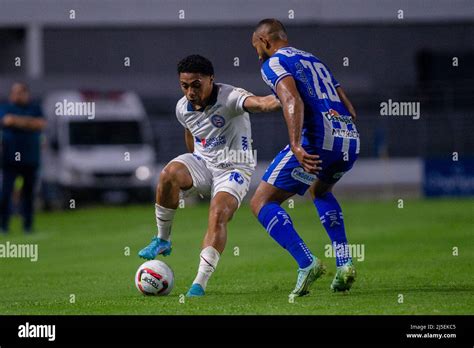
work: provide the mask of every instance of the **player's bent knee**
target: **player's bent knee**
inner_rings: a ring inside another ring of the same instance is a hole
[[[192,179],[187,172],[187,170],[183,164],[176,162],[171,162],[162,170],[160,174],[159,181],[162,184],[175,185],[181,187],[186,187],[192,185]]]
[[[173,183],[174,180],[175,182],[175,175],[173,169],[168,166],[167,165],[160,173],[159,178],[159,182],[163,184],[169,184]]]

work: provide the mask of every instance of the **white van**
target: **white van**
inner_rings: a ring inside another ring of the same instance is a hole
[[[113,201],[123,201],[135,198],[153,197],[155,178],[155,162],[156,156],[153,144],[153,137],[150,122],[140,98],[134,92],[87,92],[62,90],[49,93],[43,101],[43,112],[48,121],[46,133],[47,144],[44,148],[43,155],[42,178],[49,188],[60,187],[62,199],[81,194],[90,197],[99,193],[101,198]]]

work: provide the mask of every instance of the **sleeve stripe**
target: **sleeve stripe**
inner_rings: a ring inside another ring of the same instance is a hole
[[[277,86],[280,81],[285,77],[290,76],[291,74],[287,72],[287,73],[284,74],[278,77],[278,78],[275,82],[274,88],[276,93]]]
[[[271,57],[269,61],[269,66],[272,71],[278,76],[280,76],[286,73],[288,73],[284,67],[280,64],[279,59],[278,57]]]

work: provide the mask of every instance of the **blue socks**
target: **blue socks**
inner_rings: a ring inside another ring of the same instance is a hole
[[[291,254],[298,264],[300,268],[305,268],[309,266],[313,260],[312,254],[294,228],[290,217],[283,208],[282,208],[275,202],[271,202],[262,207],[258,215],[258,219],[273,239],[276,241]]]
[[[294,228],[290,217],[284,209],[279,206],[277,202],[271,202],[262,207],[258,215],[258,219],[273,239],[289,252],[297,262],[300,268],[306,268],[312,263],[313,259],[312,254],[304,242]],[[351,260],[350,253],[345,231],[342,211],[340,206],[333,194],[329,192],[313,201],[319,214],[321,222],[326,230],[330,238],[335,251],[337,268]]]
[[[351,259],[345,231],[342,211],[340,206],[333,194],[329,192],[324,195],[323,197],[317,198],[313,201],[319,214],[321,222],[326,230],[331,240],[336,256],[336,263],[337,267],[342,266]]]

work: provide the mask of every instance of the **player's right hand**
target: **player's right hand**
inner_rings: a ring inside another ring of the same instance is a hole
[[[305,171],[310,173],[317,174],[322,169],[319,165],[323,162],[319,159],[319,155],[314,155],[308,154],[302,146],[298,146],[293,148],[292,147],[292,151],[295,156],[302,167]]]

